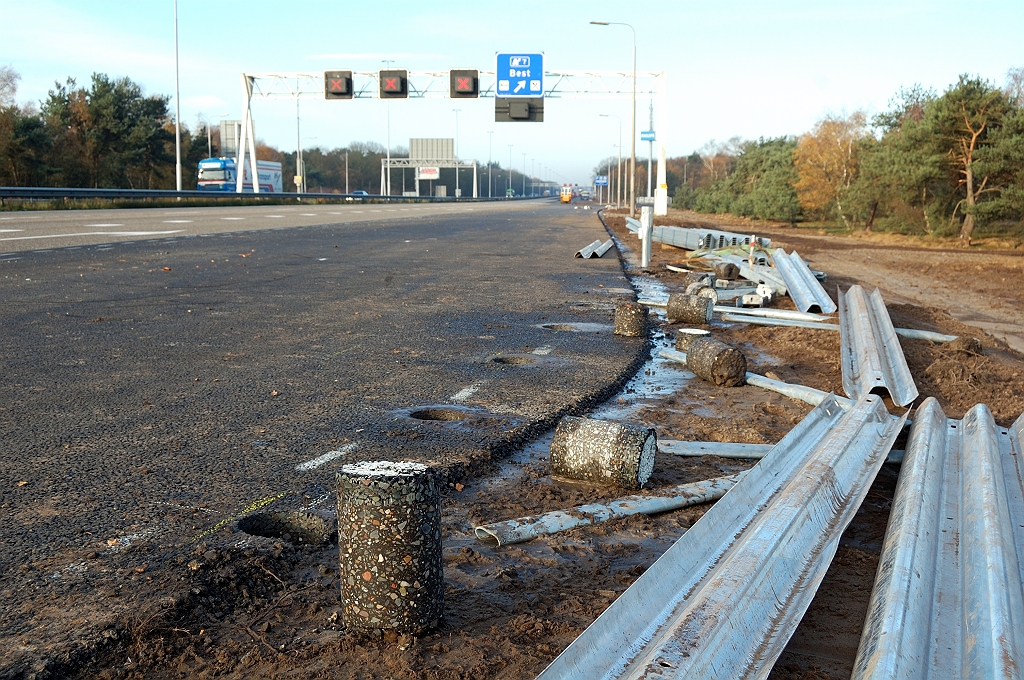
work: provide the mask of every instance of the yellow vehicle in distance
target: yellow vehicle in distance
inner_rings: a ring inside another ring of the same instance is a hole
[[[560,203],[571,203],[574,193],[572,185],[565,184],[561,187],[560,196]]]

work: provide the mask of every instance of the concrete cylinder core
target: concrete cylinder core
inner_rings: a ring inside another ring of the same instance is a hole
[[[706,325],[711,322],[713,313],[714,301],[709,298],[676,293],[671,293],[669,297],[666,310],[669,323],[682,323]]]
[[[618,305],[615,312],[614,327],[614,335],[636,337],[645,336],[648,316],[648,311],[646,307],[637,303],[629,302]]]
[[[641,489],[653,472],[657,447],[656,430],[573,416],[564,416],[556,428],[550,449],[551,474],[569,479],[620,486],[629,489]]]
[[[440,514],[440,496],[435,471],[426,465],[408,462],[369,461],[342,467],[337,476],[338,492],[338,534],[340,565],[340,583],[343,619],[347,628],[366,632],[387,629],[416,636],[438,625],[442,619],[444,586]]]

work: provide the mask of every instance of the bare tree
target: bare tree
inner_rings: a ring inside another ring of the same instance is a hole
[[[15,98],[17,91],[17,84],[21,77],[10,65],[0,66],[0,106],[9,106],[14,104]]]
[[[1004,88],[1004,92],[1009,100],[1018,106],[1024,106],[1024,67],[1016,67],[1008,70]]]

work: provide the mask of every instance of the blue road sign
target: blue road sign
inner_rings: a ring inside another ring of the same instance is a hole
[[[595,177],[594,186],[608,186],[608,175],[600,175]]]
[[[641,131],[641,141],[649,141],[651,142],[656,141],[655,132],[653,129],[648,131]]]
[[[495,97],[507,97],[536,98],[544,96],[544,72],[543,53],[496,53],[496,65],[497,83]]]

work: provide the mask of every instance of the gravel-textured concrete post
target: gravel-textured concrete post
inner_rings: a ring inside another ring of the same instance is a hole
[[[711,322],[714,304],[710,298],[674,293],[669,296],[666,311],[669,323],[684,323],[705,325]]]
[[[656,430],[566,415],[556,428],[550,449],[550,466],[553,475],[579,480],[620,486],[629,489],[638,489],[643,487],[653,471],[657,445]]]
[[[685,328],[681,328],[677,331],[676,340],[676,350],[683,352],[687,352],[692,342],[698,338],[707,337],[710,332],[704,329]]]
[[[344,622],[349,629],[368,631],[386,629],[416,635],[437,626],[442,618],[444,586],[440,518],[440,496],[434,470],[423,464],[379,461],[343,466],[338,476],[338,528],[341,592]]]
[[[693,339],[686,351],[687,367],[700,377],[717,385],[730,387],[741,385],[745,382],[747,364],[745,357],[741,352],[711,337]]]
[[[648,313],[648,308],[640,304],[631,302],[618,305],[615,312],[614,329],[614,334],[624,336],[636,337],[643,336],[646,332]]]

